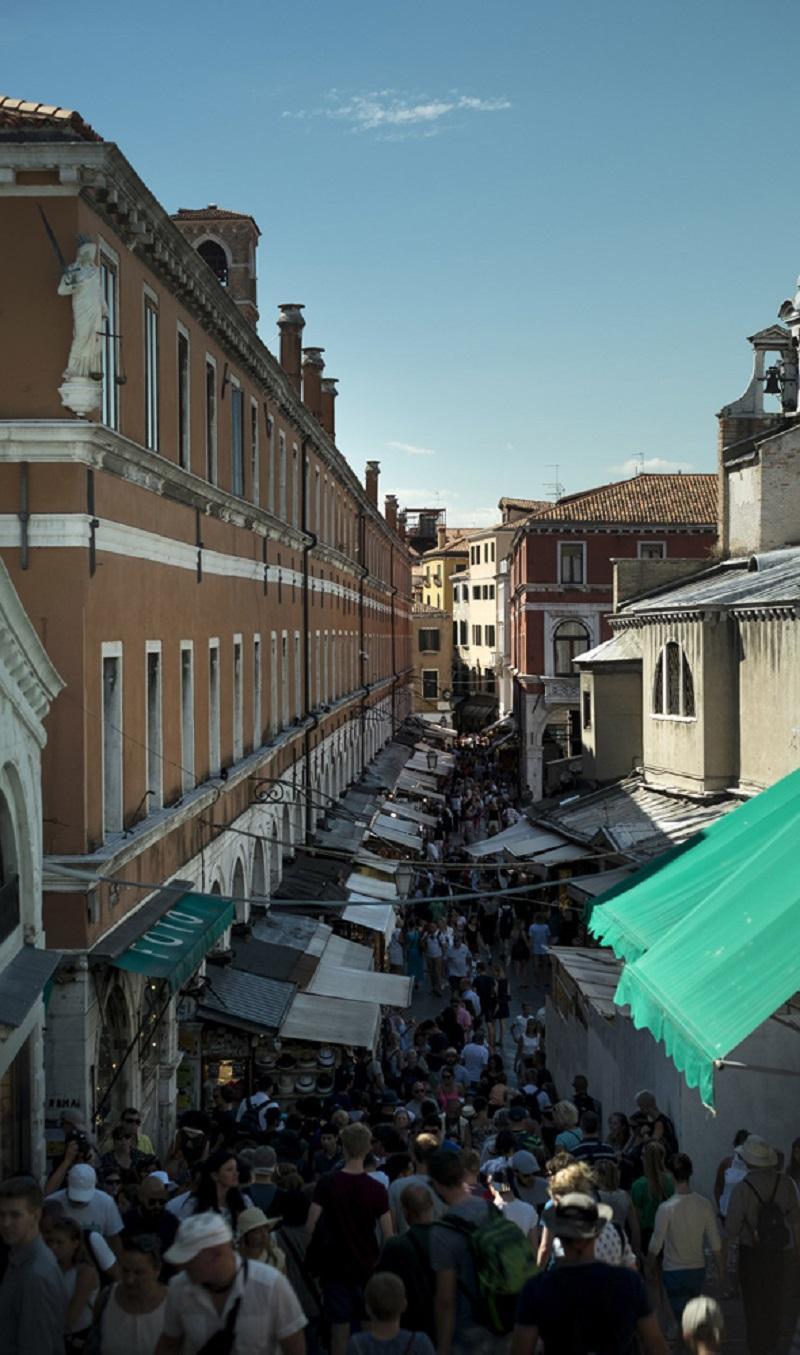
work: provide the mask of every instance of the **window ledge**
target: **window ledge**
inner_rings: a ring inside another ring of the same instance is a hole
[[[697,716],[687,716],[675,714],[654,713],[654,711],[651,715],[651,719],[663,721],[676,722],[686,724],[697,723]]]

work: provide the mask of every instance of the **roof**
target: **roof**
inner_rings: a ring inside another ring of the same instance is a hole
[[[324,961],[341,965],[351,970],[356,969],[371,972],[374,968],[374,955],[371,947],[360,945],[345,938],[332,935],[328,942],[324,954]]]
[[[307,993],[296,993],[280,1030],[282,1039],[291,1039],[342,1046],[363,1047],[375,1051],[380,1023],[380,1006],[376,1003],[348,1000],[344,997],[330,997]]]
[[[621,631],[609,639],[575,657],[573,661],[581,668],[598,664],[637,661],[642,661],[642,650],[638,631],[628,628]]]
[[[614,1017],[616,1013],[614,995],[619,981],[622,965],[609,948],[569,947],[549,947],[549,953],[560,965],[572,981],[577,989],[599,1015],[607,1019]]]
[[[615,850],[641,861],[648,861],[688,838],[734,808],[739,802],[729,797],[710,802],[694,800],[678,794],[654,790],[646,786],[641,776],[634,775],[598,791],[573,799],[550,811],[541,822],[587,843],[593,843],[601,834]]]
[[[226,969],[212,967],[207,976],[209,985],[197,1007],[197,1018],[254,1032],[278,1031],[297,989],[293,984],[269,979],[232,968]]]
[[[172,219],[178,221],[241,220],[250,221],[257,230],[259,229],[253,217],[247,213],[243,213],[221,208],[216,204],[210,204],[206,207],[195,209],[180,208],[172,214]]]
[[[557,502],[538,507],[524,523],[534,525],[539,522],[557,521],[577,522],[641,523],[649,525],[700,525],[716,531],[717,513],[717,477],[713,474],[662,474],[644,473],[625,480],[608,484],[560,498]]]
[[[800,874],[797,867],[797,843],[800,832],[800,773],[798,769],[698,834],[660,861],[650,865],[597,901],[589,926],[594,935],[627,962],[615,997],[617,1005],[629,1004],[634,1025],[647,1028],[707,1105],[713,1105],[715,1060],[723,1059],[795,994],[799,984],[797,953],[800,940]]]
[[[531,511],[548,508],[552,507],[552,500],[544,500],[528,499],[510,496],[503,496],[499,501],[498,507],[502,510],[509,508],[517,508],[527,511]]]
[[[16,1028],[22,1025],[34,1003],[38,1001],[54,973],[62,957],[60,952],[24,944],[0,974],[0,1026]]]
[[[75,111],[55,105],[24,100],[0,94],[0,139],[4,140],[87,141],[103,141],[102,137]]]
[[[667,587],[624,604],[620,609],[620,615],[639,614],[654,614],[705,607],[742,607],[784,604],[795,605],[800,601],[800,545],[726,561],[695,575],[684,583]]]
[[[317,995],[331,997],[345,997],[392,1007],[407,1008],[412,1004],[414,981],[410,976],[372,971],[367,971],[362,967],[352,968],[323,959],[306,991]]]

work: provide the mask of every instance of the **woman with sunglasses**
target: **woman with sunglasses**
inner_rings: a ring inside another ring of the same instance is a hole
[[[123,1184],[137,1186],[139,1178],[139,1169],[144,1157],[136,1146],[137,1139],[136,1130],[121,1123],[113,1129],[111,1150],[103,1154],[100,1160],[100,1174],[105,1182],[118,1176]]]

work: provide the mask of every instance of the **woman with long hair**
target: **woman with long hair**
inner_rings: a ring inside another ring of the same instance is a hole
[[[632,1200],[638,1216],[640,1228],[642,1252],[647,1254],[654,1225],[656,1212],[660,1204],[673,1195],[675,1187],[673,1177],[666,1171],[666,1157],[663,1144],[656,1140],[652,1140],[645,1145],[642,1156],[643,1175],[634,1181],[631,1191]]]
[[[82,1227],[70,1218],[66,1216],[56,1219],[49,1231],[47,1242],[59,1266],[68,1298],[65,1327],[65,1350],[68,1355],[83,1350],[91,1328],[93,1304],[99,1289],[99,1276],[88,1252]]]
[[[630,1143],[631,1133],[628,1117],[622,1112],[613,1112],[609,1117],[606,1141],[610,1146],[614,1148],[617,1154],[622,1154]]]
[[[239,1189],[239,1170],[236,1156],[224,1147],[208,1156],[201,1169],[194,1213],[212,1211],[222,1214],[235,1232],[239,1214],[246,1208],[252,1207],[252,1201]]]

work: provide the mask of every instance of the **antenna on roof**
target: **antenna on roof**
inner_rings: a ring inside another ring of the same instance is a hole
[[[631,459],[635,464],[634,472],[634,476],[644,473],[645,457],[643,453],[634,453]]]
[[[559,474],[560,466],[556,463],[550,463],[545,468],[554,470],[554,479],[550,482],[544,484],[544,488],[548,491],[550,497],[556,502],[564,493],[564,486],[560,481]]]

